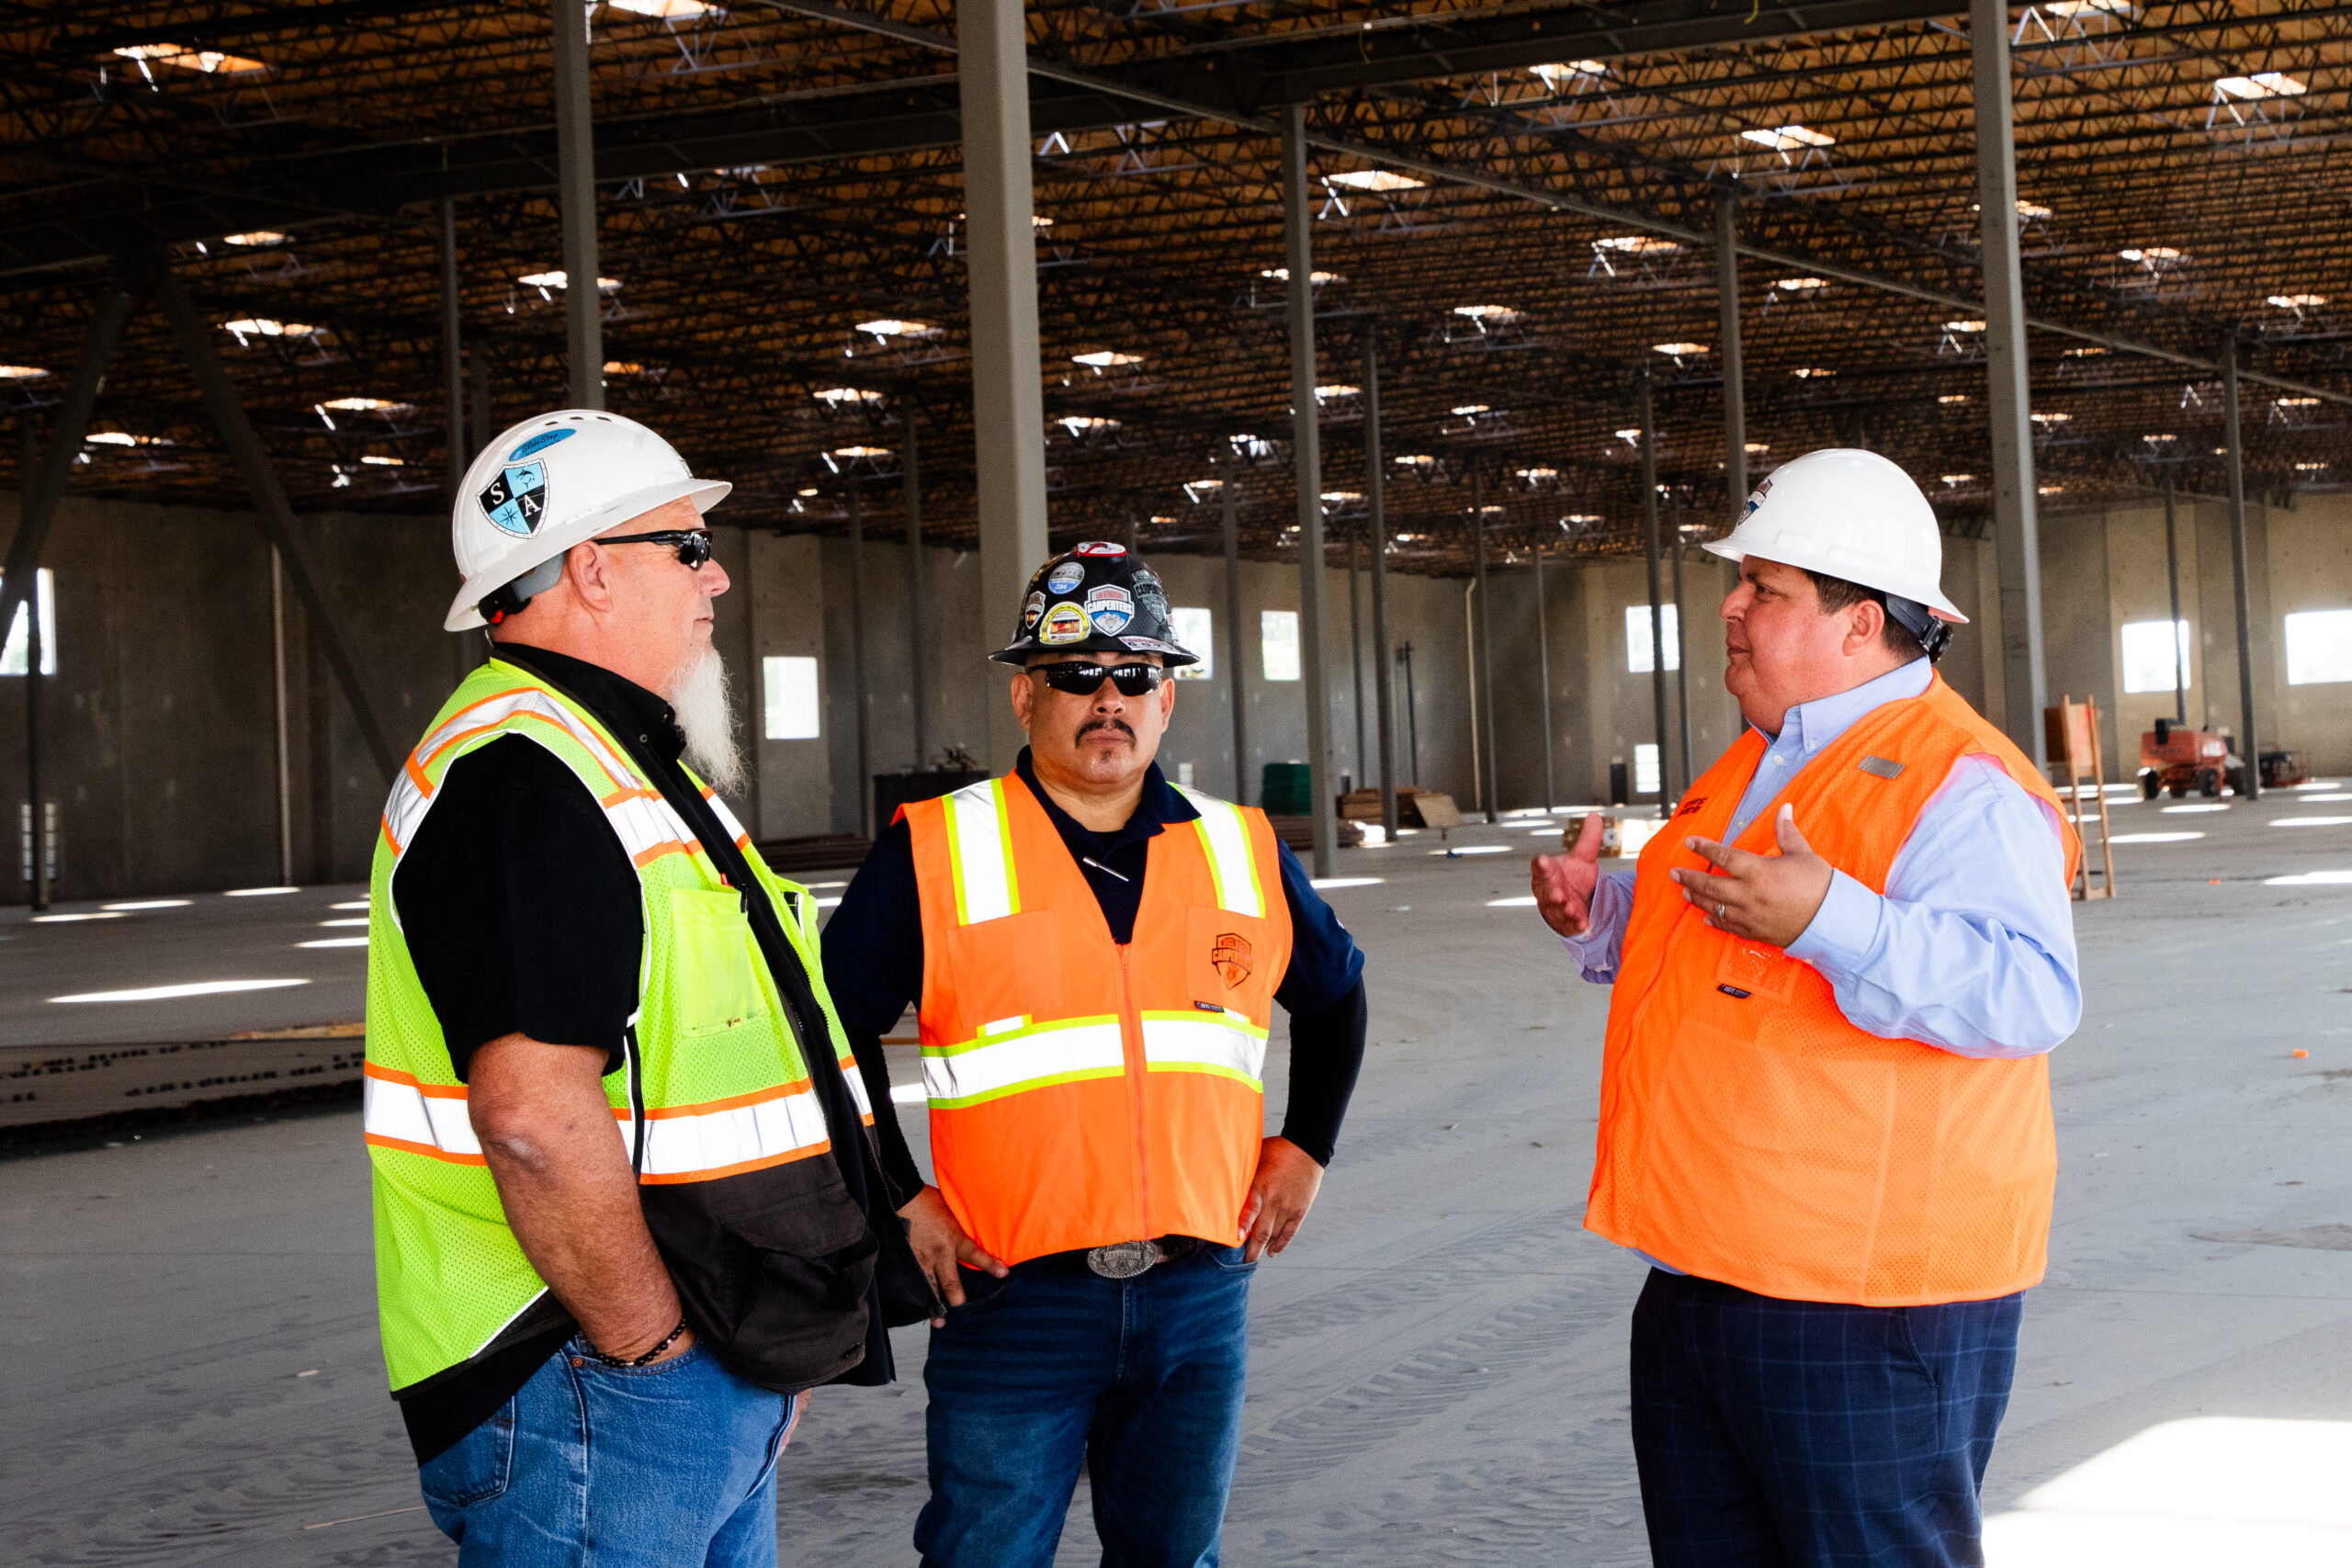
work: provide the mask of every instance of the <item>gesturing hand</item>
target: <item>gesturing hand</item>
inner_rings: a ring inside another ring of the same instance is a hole
[[[1774,825],[1780,855],[1761,855],[1696,837],[1686,839],[1685,845],[1706,858],[1717,870],[1677,869],[1668,873],[1680,886],[1685,899],[1700,907],[1707,924],[1740,936],[1783,948],[1804,933],[1826,896],[1834,873],[1829,862],[1813,851],[1793,822],[1792,807],[1781,806]]]
[[[983,1250],[966,1235],[936,1188],[927,1185],[898,1213],[908,1224],[910,1250],[932,1279],[938,1295],[948,1307],[961,1306],[966,1299],[959,1277],[962,1264],[969,1264],[1001,1279],[1009,1272],[1005,1265]],[[932,1327],[944,1326],[944,1314],[931,1318]]]
[[[1599,877],[1598,861],[1602,840],[1602,818],[1596,814],[1584,817],[1575,843],[1565,854],[1533,857],[1531,862],[1531,887],[1543,918],[1552,929],[1565,937],[1582,936],[1589,921],[1591,898]]]

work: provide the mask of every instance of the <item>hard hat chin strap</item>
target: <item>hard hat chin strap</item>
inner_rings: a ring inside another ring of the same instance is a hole
[[[565,553],[559,554],[497,589],[479,603],[478,607],[486,621],[494,626],[521,610],[532,597],[551,588],[561,576]]]
[[[1953,634],[1951,625],[1936,616],[1924,604],[1891,593],[1883,593],[1883,601],[1888,615],[1903,626],[1919,642],[1931,664],[1938,661],[1950,644]]]

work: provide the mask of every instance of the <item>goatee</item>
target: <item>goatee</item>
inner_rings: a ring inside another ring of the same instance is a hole
[[[727,670],[716,648],[705,647],[693,653],[673,672],[666,693],[685,741],[685,760],[712,788],[723,795],[734,795],[746,782],[746,770],[735,735]]]

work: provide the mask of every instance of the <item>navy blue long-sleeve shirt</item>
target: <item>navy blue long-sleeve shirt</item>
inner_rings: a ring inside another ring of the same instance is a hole
[[[911,1187],[921,1182],[897,1121],[878,1039],[921,995],[924,951],[910,832],[902,820],[884,829],[825,927],[823,948],[827,987],[865,1077],[887,1172],[894,1182]],[[1364,1051],[1366,1011],[1362,977],[1363,956],[1287,846],[1278,846],[1282,884],[1293,930],[1291,960],[1273,995],[1291,1018],[1290,1091],[1282,1134],[1324,1165],[1330,1161]],[[1016,770],[1041,804],[1096,896],[1114,942],[1128,942],[1139,906],[1149,841],[1170,825],[1197,820],[1201,813],[1151,765],[1136,810],[1123,828],[1106,835],[1087,829],[1063,811],[1038,784],[1025,748]]]

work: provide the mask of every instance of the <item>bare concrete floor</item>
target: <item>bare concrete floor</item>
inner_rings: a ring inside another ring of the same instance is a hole
[[[2050,1280],[2029,1298],[2020,1373],[1987,1489],[1995,1563],[2351,1561],[2352,1295],[2352,808],[2303,792],[2207,813],[2119,807],[2118,834],[2202,832],[2203,838],[2120,845],[2123,897],[2077,908],[2089,1001],[2084,1029],[2053,1059],[2063,1167]],[[1342,873],[1384,880],[1329,893],[1371,954],[1375,1043],[1340,1157],[1300,1243],[1258,1276],[1249,1419],[1227,1539],[1229,1563],[1638,1563],[1646,1560],[1626,1428],[1623,1343],[1642,1267],[1577,1227],[1590,1160],[1603,990],[1581,985],[1528,908],[1489,905],[1522,893],[1529,823],[1457,832],[1455,844],[1508,852],[1443,859],[1429,835],[1341,856]],[[201,1130],[0,1164],[0,1232],[11,1388],[0,1422],[11,1561],[43,1563],[446,1563],[453,1554],[426,1521],[375,1347],[365,1163],[350,1111]],[[902,1563],[923,1487],[920,1329],[899,1336],[909,1385],[823,1393],[784,1463],[780,1528],[787,1563]],[[1081,1488],[1061,1561],[1095,1560]],[[0,986],[21,996],[43,984],[8,964]],[[2278,886],[2268,879],[2334,871],[2343,880]]]

